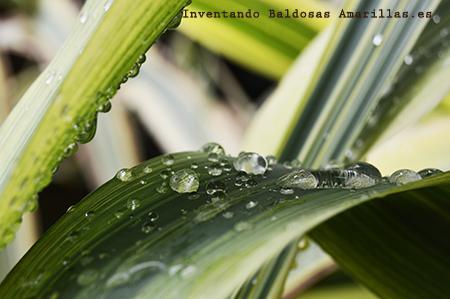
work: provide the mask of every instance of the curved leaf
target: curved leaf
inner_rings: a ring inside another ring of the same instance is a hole
[[[336,214],[372,199],[386,197],[376,201],[393,202],[398,198],[428,197],[429,202],[439,204],[450,190],[450,173],[401,186],[384,183],[365,189],[325,189],[280,191],[280,178],[292,170],[275,164],[263,175],[251,176],[236,172],[231,165],[234,158],[194,152],[156,158],[130,170],[120,172],[121,181],[115,178],[87,197],[59,221],[29,252],[0,286],[0,297],[53,297],[91,298],[223,298],[229,295],[269,259],[281,251],[287,244]],[[200,187],[197,193],[183,194],[172,191],[167,185],[173,174],[188,167],[199,174]],[[404,288],[413,297],[416,290],[407,283],[410,269],[398,267],[394,261],[377,271],[397,269],[402,272],[395,288]],[[427,258],[434,261],[421,271],[431,277],[449,261],[448,256],[435,255]],[[415,286],[424,290],[449,288],[448,284],[436,285],[432,282]],[[333,172],[313,172],[322,182],[333,178]],[[448,217],[442,212],[438,223],[448,226]],[[214,176],[209,173],[217,174],[222,170],[221,176]],[[406,244],[411,244],[411,239],[405,239]],[[443,280],[436,277],[436,284]],[[418,255],[422,251],[410,251]],[[431,236],[439,236],[430,231]]]
[[[87,2],[80,16],[80,21],[54,60],[29,89],[1,127],[0,134],[0,248],[12,240],[23,213],[33,208],[36,204],[35,194],[50,182],[52,173],[63,157],[72,154],[76,146],[76,142],[88,142],[95,132],[97,111],[106,111],[107,101],[113,96],[120,84],[128,78],[136,75],[142,62],[139,58],[167,27],[172,20],[186,4],[188,0],[157,0],[153,1],[139,0],[134,1],[120,0],[96,1],[92,0]]]

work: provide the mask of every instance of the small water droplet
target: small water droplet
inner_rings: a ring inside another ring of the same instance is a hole
[[[162,157],[162,163],[167,166],[169,166],[173,165],[175,160],[173,155],[167,155]]]
[[[413,57],[410,55],[406,55],[404,58],[404,63],[407,65],[411,65],[413,62]]]
[[[147,234],[153,231],[155,228],[154,224],[150,222],[147,222],[142,225],[141,230],[143,233]]]
[[[73,205],[71,205],[67,210],[66,214],[67,213],[71,213],[75,211],[76,209],[77,208]]]
[[[211,142],[212,143],[208,143],[202,146],[201,151],[207,153],[214,153],[220,155],[225,155],[225,151],[223,147],[220,144]]]
[[[132,175],[131,170],[127,169],[122,169],[116,174],[116,178],[123,182],[130,181],[132,179]]]
[[[389,178],[389,182],[394,184],[401,185],[407,184],[421,179],[421,177],[417,172],[407,169],[402,169],[393,173]]]
[[[419,175],[423,178],[431,177],[432,176],[443,173],[444,172],[439,169],[433,168],[427,168],[418,172]]]
[[[186,278],[190,277],[196,273],[197,269],[196,267],[192,265],[187,265],[180,273],[180,274],[182,278]]]
[[[372,42],[374,46],[380,46],[383,41],[383,36],[381,34],[377,34],[373,37]]]
[[[218,154],[214,152],[210,152],[208,155],[208,160],[211,162],[219,162],[219,154]]]
[[[248,210],[253,208],[257,206],[257,202],[251,201],[249,201],[246,205],[246,209],[248,209]]]
[[[439,23],[441,19],[439,15],[434,15],[432,18],[433,22],[436,24],[438,24]]]
[[[143,171],[145,174],[148,174],[153,172],[153,170],[150,166],[146,166]]]
[[[129,199],[127,202],[127,208],[131,210],[132,211],[133,211],[140,207],[141,204],[139,200],[137,199]]]
[[[269,166],[272,166],[276,164],[277,162],[277,160],[275,156],[271,155],[270,155],[266,157],[266,159],[268,163]]]
[[[208,169],[208,174],[212,176],[220,176],[222,173],[222,169],[220,165],[216,163],[210,165]]]
[[[81,24],[85,24],[87,22],[88,18],[88,13],[84,11],[80,14],[79,20]]]
[[[45,82],[48,86],[49,85],[53,82],[56,75],[54,72],[50,74],[49,74]]]
[[[180,24],[182,20],[182,17],[183,11],[180,11],[170,22],[167,27],[169,30],[173,30],[177,28]]]
[[[89,211],[85,213],[85,217],[88,218],[92,218],[95,214],[95,212],[93,211]]]
[[[268,167],[268,163],[266,158],[256,153],[249,152],[247,153],[241,153],[233,163],[234,167],[237,171],[242,171],[249,174],[261,175],[265,173]]]
[[[250,230],[254,227],[253,226],[251,223],[243,221],[239,222],[234,225],[234,229],[238,232],[247,231],[245,230]]]
[[[304,236],[306,237],[301,238],[301,239],[298,244],[298,249],[301,251],[307,249],[309,245],[309,241],[308,237]]]
[[[230,211],[223,213],[222,216],[227,219],[230,219],[234,217],[234,213]]]
[[[197,191],[199,187],[200,182],[199,181],[199,177],[198,173],[190,169],[183,169],[176,172],[170,179],[170,188],[176,192],[181,193],[192,193]]]
[[[111,7],[114,1],[115,0],[107,0],[104,5],[104,10],[105,12],[109,11],[109,10]]]
[[[294,193],[294,190],[291,188],[287,187],[283,187],[280,189],[280,193],[284,195],[289,195]]]
[[[161,185],[156,188],[156,191],[161,194],[163,194],[167,192],[168,191],[168,187],[166,182],[163,182]]]
[[[199,165],[198,164],[194,162],[194,163],[191,164],[191,168],[194,169],[198,169]]]

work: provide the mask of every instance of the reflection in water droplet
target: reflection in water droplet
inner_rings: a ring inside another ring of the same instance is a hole
[[[359,162],[348,166],[342,173],[344,177],[344,187],[349,188],[355,189],[366,188],[374,185],[381,180],[382,176],[378,169],[374,166],[368,163],[363,162]]]
[[[310,189],[314,189],[316,188],[318,184],[318,180],[310,171],[303,169],[297,169],[280,178],[280,182],[282,183],[283,187],[290,188],[298,188],[306,190]]]
[[[268,163],[266,158],[256,153],[249,152],[247,153],[241,153],[233,163],[234,167],[237,171],[242,171],[249,174],[261,175],[265,173],[268,167]]]
[[[198,173],[193,170],[189,169],[183,169],[176,172],[170,179],[170,188],[176,192],[181,193],[192,193],[197,191],[199,187],[200,182]]]
[[[389,182],[394,184],[401,185],[410,183],[421,179],[420,175],[414,171],[407,169],[402,169],[393,173],[389,178]]]

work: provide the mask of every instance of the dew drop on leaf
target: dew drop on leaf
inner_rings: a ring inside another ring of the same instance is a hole
[[[400,169],[402,170],[398,170],[392,174],[389,178],[389,182],[394,184],[401,185],[407,184],[421,179],[421,176],[416,172],[412,170],[406,169]]]
[[[261,175],[265,173],[268,167],[268,163],[265,157],[256,153],[248,152],[246,153],[241,153],[233,163],[234,168],[238,171],[242,171],[248,174]]]
[[[349,188],[355,189],[366,188],[374,185],[378,182],[381,181],[382,177],[380,171],[374,166],[368,163],[362,162],[349,165],[343,172],[344,176],[344,187]]]
[[[181,193],[192,193],[197,191],[199,187],[200,182],[198,173],[193,170],[189,169],[183,169],[174,173],[170,179],[170,188],[176,192]]]
[[[372,42],[374,46],[380,46],[383,41],[383,36],[381,34],[377,34],[373,37]]]
[[[129,199],[127,202],[127,208],[132,211],[133,211],[140,207],[141,204],[139,200],[137,199]]]
[[[167,155],[162,157],[162,163],[167,166],[169,166],[173,165],[175,160],[173,156],[171,155]]]
[[[435,168],[427,168],[418,172],[419,175],[423,178],[424,178],[436,175],[444,172],[440,170]]]
[[[131,170],[127,169],[122,169],[116,174],[116,178],[123,182],[124,182],[128,181],[132,179],[132,175]]]
[[[202,152],[209,153],[214,153],[220,155],[225,155],[225,151],[223,147],[220,144],[216,143],[208,143],[204,145],[203,145],[201,149]]]
[[[257,202],[251,201],[249,201],[246,205],[246,209],[248,209],[248,210],[253,208],[257,206]]]

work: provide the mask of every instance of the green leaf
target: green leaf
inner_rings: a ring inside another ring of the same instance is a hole
[[[332,11],[333,9],[315,1],[303,1],[296,3],[285,1],[263,0],[233,0],[221,1],[195,0],[185,13],[185,18],[180,28],[182,32],[216,52],[247,67],[270,77],[277,79],[281,77],[293,62],[299,53],[309,42],[313,37],[329,23],[329,18],[287,18],[281,19],[269,18],[269,10],[274,9],[284,11],[287,7],[293,11],[297,9],[304,11]],[[200,12],[220,12],[224,11],[259,12],[260,18],[190,18],[191,13]]]
[[[159,0],[149,1],[143,0],[129,1],[125,0],[105,1],[87,1],[80,16],[80,20],[73,32],[49,66],[28,90],[0,129],[0,248],[12,239],[19,223],[22,214],[36,206],[35,194],[50,182],[52,173],[63,157],[72,154],[76,146],[76,142],[86,142],[92,138],[95,131],[97,111],[101,111],[109,99],[116,91],[123,80],[136,75],[142,62],[139,58],[164,31],[172,20],[186,4],[187,0]]]
[[[108,182],[73,208],[31,249],[0,286],[0,297],[46,297],[50,296],[67,298],[223,298],[229,295],[266,262],[277,254],[290,242],[337,214],[372,199],[383,203],[409,198],[413,205],[427,197],[429,205],[447,204],[442,201],[450,191],[450,173],[400,186],[384,183],[365,189],[353,190],[338,188],[334,189],[294,190],[293,194],[280,193],[280,179],[292,170],[276,164],[262,176],[244,175],[233,170],[233,158],[212,154],[191,152],[156,158],[130,170],[121,171],[118,177]],[[408,298],[413,298],[417,287],[426,290],[448,290],[448,283],[437,285],[431,280],[449,260],[444,251],[434,251],[440,255],[420,256],[421,250],[402,251],[403,256],[412,260],[423,258],[433,262],[422,268],[422,275],[429,275],[429,283],[404,287]],[[200,184],[198,192],[189,194],[173,192],[168,186],[173,179],[172,170],[175,174],[184,169],[197,171]],[[402,274],[396,276],[399,283],[407,279],[411,274],[409,267],[397,267],[396,259],[382,266],[387,272],[396,269]],[[448,228],[448,214],[442,212],[434,216],[436,221]],[[313,172],[322,181],[338,178],[331,172]],[[397,237],[404,238],[405,245],[418,245],[400,230]],[[217,169],[223,170],[220,176],[213,176]],[[429,237],[441,236],[430,230]],[[443,278],[435,277],[435,283],[442,283]],[[395,284],[397,289],[406,285]]]

